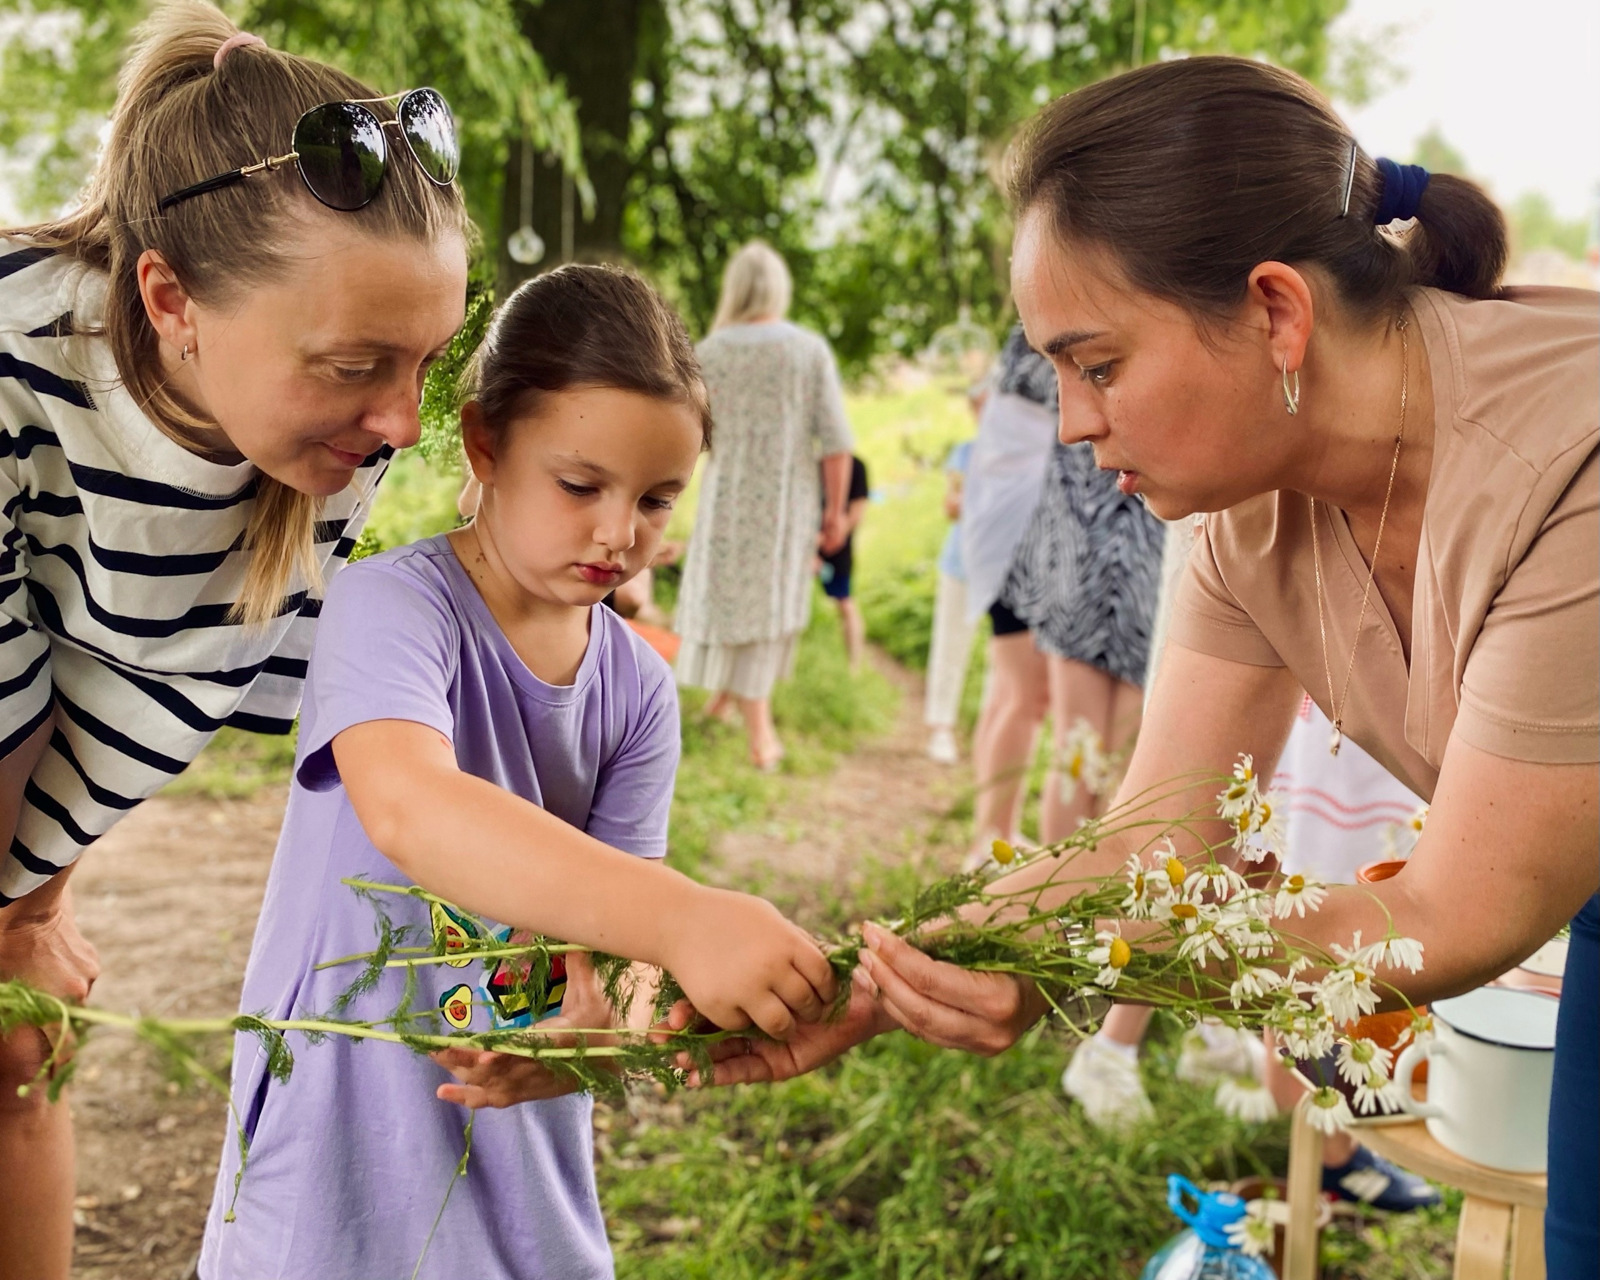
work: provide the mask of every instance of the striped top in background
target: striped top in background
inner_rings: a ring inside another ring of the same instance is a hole
[[[26,787],[15,840],[0,861],[0,906],[26,894],[68,865],[123,815],[185,768],[223,724],[260,732],[289,732],[298,708],[321,595],[300,591],[284,599],[279,616],[266,626],[247,627],[228,621],[249,564],[241,547],[259,476],[253,464],[224,465],[204,460],[161,433],[121,389],[106,341],[82,335],[97,323],[105,279],[71,259],[17,240],[0,239],[0,759],[9,754],[56,710],[55,733]],[[387,446],[367,459],[349,488],[326,501],[314,539],[327,577],[346,560],[392,452]]]

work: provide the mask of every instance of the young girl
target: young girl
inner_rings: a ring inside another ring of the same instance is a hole
[[[600,600],[647,565],[711,430],[706,395],[681,321],[645,283],[615,268],[568,266],[522,286],[506,303],[479,352],[474,397],[462,410],[463,444],[482,496],[470,526],[354,565],[329,593],[310,667],[293,788],[244,985],[241,1008],[291,1018],[326,1012],[353,977],[349,966],[318,970],[317,962],[372,949],[375,914],[340,878],[416,883],[484,918],[667,967],[706,1017],[785,1036],[798,1018],[816,1019],[834,993],[829,967],[815,944],[762,900],[701,886],[661,866],[680,738],[671,670]],[[393,1046],[332,1040],[302,1050],[288,1084],[271,1083],[259,1044],[241,1036],[234,1064],[233,1095],[250,1147],[233,1221],[225,1221],[241,1156],[234,1137],[226,1143],[201,1261],[203,1280],[408,1276],[428,1246],[421,1274],[585,1280],[613,1274],[592,1168],[590,1102],[526,1061],[461,1051],[432,1060]],[[520,1024],[529,1014],[503,999],[493,959],[421,967],[412,1004],[463,1030]],[[383,1019],[399,1004],[406,979],[394,968],[344,1016]],[[464,1147],[465,1106],[499,1106],[476,1117],[467,1168],[428,1239]],[[425,939],[433,926],[426,903],[402,896],[384,907]],[[594,1027],[592,980],[566,1022]],[[574,1000],[587,967],[572,966]]]

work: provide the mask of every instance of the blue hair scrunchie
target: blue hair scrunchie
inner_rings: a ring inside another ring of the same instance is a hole
[[[1410,220],[1417,216],[1420,199],[1429,182],[1429,171],[1418,165],[1402,165],[1381,156],[1375,162],[1382,178],[1382,186],[1377,209],[1373,219],[1375,225],[1385,226],[1394,221]]]

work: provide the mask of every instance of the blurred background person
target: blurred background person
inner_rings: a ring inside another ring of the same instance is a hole
[[[943,512],[951,523],[939,555],[925,695],[925,723],[929,730],[927,753],[936,763],[952,765],[961,759],[956,727],[968,663],[977,628],[976,619],[968,615],[966,576],[962,556],[962,510],[965,478],[973,446],[971,439],[954,444],[944,464],[946,483]],[[986,378],[972,386],[968,397],[975,419],[981,416],[990,387]]]
[[[983,706],[973,747],[975,785],[974,842],[966,860],[969,869],[987,859],[994,839],[1018,843],[1027,768],[1048,707],[1048,675],[1044,657],[1035,646],[1026,621],[1019,617],[1002,594],[1016,553],[1038,505],[1055,431],[1054,374],[1048,363],[1031,351],[1017,330],[1001,353],[993,388],[983,405],[964,483],[962,510],[962,561],[967,580],[967,618],[974,623],[987,612],[992,623]]]
[[[752,762],[762,770],[775,770],[784,753],[771,715],[771,689],[792,672],[797,643],[810,615],[812,561],[818,549],[817,510],[823,506],[822,552],[836,551],[843,541],[852,444],[835,359],[825,339],[785,320],[793,288],[783,259],[763,242],[753,241],[734,254],[726,269],[712,332],[698,348],[718,432],[702,481],[694,530],[686,557],[675,626],[683,639],[676,667],[679,684],[713,692],[707,713],[715,716],[736,703],[744,719]]]
[[[864,618],[852,594],[853,552],[853,534],[863,518],[870,500],[870,487],[867,469],[861,458],[852,455],[845,513],[843,524],[844,534],[842,545],[832,552],[819,551],[818,572],[825,594],[835,603],[843,631],[849,668],[853,672],[859,669],[864,655],[866,638]]]

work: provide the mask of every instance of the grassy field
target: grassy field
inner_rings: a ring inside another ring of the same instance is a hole
[[[826,1070],[782,1086],[667,1097],[648,1093],[596,1112],[599,1182],[623,1280],[768,1277],[850,1278],[1130,1277],[1177,1225],[1164,1206],[1164,1178],[1170,1171],[1217,1183],[1286,1167],[1286,1124],[1249,1129],[1218,1113],[1206,1095],[1172,1079],[1176,1032],[1159,1021],[1143,1064],[1157,1119],[1124,1139],[1097,1133],[1061,1097],[1058,1080],[1071,1041],[1061,1029],[1038,1029],[1013,1051],[991,1060],[941,1052],[901,1035],[884,1038]],[[719,833],[761,821],[805,775],[819,775],[893,719],[896,692],[880,675],[849,675],[833,618],[819,607],[801,647],[797,679],[779,693],[774,708],[791,754],[779,776],[761,776],[747,765],[741,734],[699,718],[699,696],[685,694],[684,756],[673,813],[672,858],[688,874],[716,874],[713,846]],[[941,459],[972,427],[961,388],[933,383],[905,391],[850,398],[850,413],[877,499],[858,541],[858,588],[873,640],[908,667],[925,663],[936,554],[943,534]],[[1395,1219],[1340,1220],[1323,1247],[1328,1277],[1407,1280],[1448,1276],[1456,1203],[1436,1212]],[[374,514],[370,544],[394,545],[450,526],[458,476],[410,457],[398,461]],[[293,743],[225,732],[173,789],[233,796],[287,777]],[[880,864],[865,853],[853,895],[825,904],[831,927],[890,910],[916,887],[916,863]],[[817,902],[778,901],[815,917]],[[974,698],[981,667],[975,658],[968,691]]]

